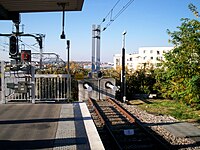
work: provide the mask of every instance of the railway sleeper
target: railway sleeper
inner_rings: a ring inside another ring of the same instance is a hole
[[[127,120],[126,118],[125,118],[126,117],[121,114],[115,114],[117,113],[110,115],[112,114],[104,114],[110,118],[124,118]]]
[[[127,119],[123,117],[108,117],[108,120],[111,122],[119,122],[117,121],[122,122],[127,122]]]
[[[108,111],[110,112],[102,112],[107,116],[118,116],[116,117],[120,116],[124,116],[120,113],[118,112],[112,112]]]
[[[155,146],[153,144],[147,145],[139,145],[135,144],[137,145],[126,145],[122,148],[128,150],[152,150],[150,149],[155,150],[156,150]]]
[[[139,136],[135,134],[136,135],[128,135],[118,134],[114,134],[119,141],[123,143],[123,142],[126,143],[141,142],[149,143],[153,141],[148,137],[143,136]]]
[[[109,113],[122,114],[114,108],[113,107],[111,108],[102,109],[100,110],[104,113]]]
[[[122,136],[124,138],[137,138],[143,140],[141,139],[150,138],[147,136],[145,135],[147,134],[141,133],[139,131],[131,135],[132,134],[128,135],[126,135],[125,136],[124,131],[113,131],[111,132],[115,135],[117,135],[117,137],[121,137]]]
[[[140,147],[140,148],[145,145],[145,147],[151,148],[155,146],[154,145],[152,142],[153,141],[148,138],[144,138],[132,137],[123,137],[121,138],[117,138],[118,141],[122,147],[136,147],[134,148],[138,147],[136,148]]]
[[[141,130],[137,128],[134,128],[129,126],[128,128],[128,125],[125,129],[124,127],[122,128],[114,128],[116,127],[113,128],[112,126],[111,130],[115,133],[121,133],[125,135],[125,131],[129,130],[133,130],[133,135],[137,134],[141,134]]]
[[[115,121],[109,122],[109,124],[114,125],[118,125],[127,124],[129,122],[125,121],[121,120],[122,121]]]

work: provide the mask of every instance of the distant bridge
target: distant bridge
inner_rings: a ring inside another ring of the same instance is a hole
[[[66,65],[66,62],[62,60],[60,56],[58,54],[54,53],[42,53],[42,63],[43,65],[47,64],[58,65],[62,66]],[[38,63],[39,65],[40,61],[40,53],[32,53],[32,62]]]

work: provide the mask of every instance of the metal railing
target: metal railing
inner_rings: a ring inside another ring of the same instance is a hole
[[[67,84],[71,82],[71,77],[66,74],[36,74],[35,77],[35,91],[36,91],[35,95],[35,99],[38,100],[68,100],[70,96],[71,95],[67,95],[67,91],[68,89]]]
[[[52,101],[67,100],[69,101],[71,93],[70,91],[71,87],[71,76],[67,74],[25,74],[25,73],[21,71],[16,72],[10,71],[5,71],[5,66],[4,62],[1,62],[1,82],[0,103],[6,103],[10,101],[30,101],[35,104],[35,101]]]

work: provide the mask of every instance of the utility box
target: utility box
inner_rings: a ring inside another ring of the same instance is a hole
[[[28,89],[28,86],[26,81],[21,81],[19,82],[18,83],[18,87],[17,92],[20,93],[27,93]]]
[[[7,88],[14,89],[16,89],[17,85],[18,84],[12,83],[7,83]]]

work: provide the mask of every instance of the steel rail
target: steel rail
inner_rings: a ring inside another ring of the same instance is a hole
[[[152,141],[152,145],[157,145],[155,146],[163,149],[170,149],[170,144],[159,135],[153,132],[153,135],[151,131],[153,131],[148,127],[144,127],[144,125],[132,114],[123,107],[117,100],[110,98],[109,98],[105,100],[112,105],[116,110],[118,112],[124,117],[126,118],[127,122],[134,125],[136,127],[141,130],[141,133],[147,134],[147,138],[148,136]],[[90,98],[88,102],[90,106],[92,106],[95,112],[102,124],[108,132],[114,142],[114,146],[116,146],[118,150],[119,149],[124,149],[124,148],[120,143],[119,139],[117,138],[120,138],[116,136],[115,130],[112,129],[112,121],[109,121],[109,117],[106,115],[104,110],[106,110],[107,109],[102,109],[103,107],[97,102],[104,102],[102,101],[97,101],[93,99]],[[119,119],[121,118],[122,119],[120,116]],[[138,147],[140,145],[139,143]]]
[[[116,145],[114,145],[118,148],[116,149],[122,150],[122,148],[118,141],[115,137],[109,126],[108,122],[106,121],[105,120],[102,116],[100,112],[99,111],[101,108],[100,107],[95,100],[93,100],[90,98],[89,100],[91,104],[95,107],[94,110],[95,108],[95,112],[97,112],[98,117],[99,115],[100,121],[102,118],[103,121],[101,122],[104,122],[104,126],[109,133],[113,140]]]
[[[133,120],[135,121],[131,123],[134,123],[136,125],[150,136],[151,136],[152,139],[155,139],[156,143],[160,145],[160,147],[161,145],[163,149],[169,150],[170,148],[170,144],[159,135],[155,134],[157,135],[153,135],[148,129],[149,127],[144,126],[139,119],[138,119],[132,114],[128,111],[122,106],[121,107],[121,103],[120,105],[118,101],[117,103],[117,100],[111,98],[107,98],[108,101],[112,103],[115,107],[117,107],[118,110],[128,118],[128,120],[131,119],[129,120]],[[164,140],[161,140],[162,139]]]
[[[94,110],[97,115],[99,118],[102,124],[105,125],[105,122],[100,113],[94,105],[91,98],[89,98],[88,103],[89,101],[89,105],[94,107]]]
[[[121,115],[122,113],[124,117],[125,116],[128,120],[130,123],[135,123],[135,118],[134,118],[125,110],[119,105],[114,101],[112,99],[108,98],[107,100],[117,108],[121,113]]]

